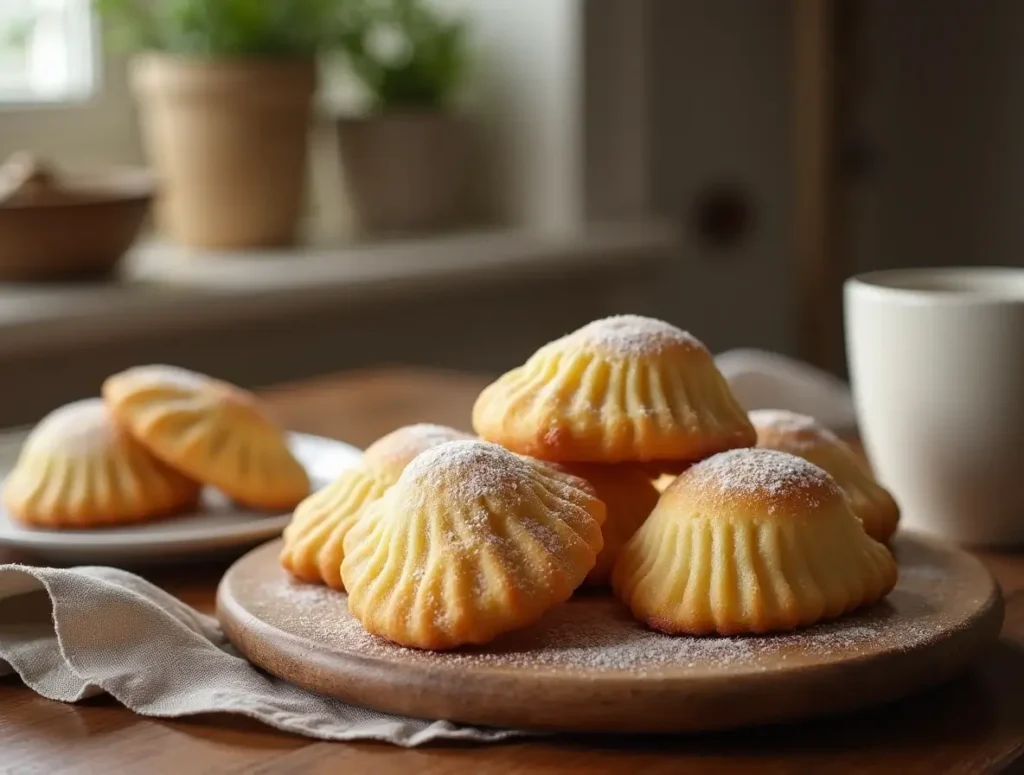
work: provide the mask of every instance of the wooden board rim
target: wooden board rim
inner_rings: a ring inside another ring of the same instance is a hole
[[[926,547],[948,555],[974,587],[978,603],[971,613],[946,631],[911,648],[881,650],[836,662],[780,667],[769,672],[754,665],[731,665],[721,674],[695,674],[689,670],[672,676],[640,677],[631,672],[567,673],[531,673],[515,666],[474,666],[470,682],[465,668],[442,664],[396,664],[394,659],[371,654],[331,651],[257,618],[238,601],[232,591],[233,578],[253,566],[275,565],[281,541],[274,541],[250,552],[229,569],[218,588],[217,613],[226,635],[247,659],[280,678],[350,703],[400,715],[480,725],[560,731],[613,732],[687,732],[715,730],[836,713],[890,701],[951,678],[970,664],[981,648],[997,639],[1004,612],[998,585],[977,558],[928,538],[902,536],[899,543]]]

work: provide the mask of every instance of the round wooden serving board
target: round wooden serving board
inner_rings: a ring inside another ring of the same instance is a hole
[[[251,662],[288,681],[353,704],[401,715],[511,728],[570,731],[669,732],[721,729],[833,713],[891,700],[952,677],[998,637],[1004,613],[998,587],[981,563],[966,553],[924,538],[903,536],[894,543],[900,566],[900,583],[886,601],[851,617],[789,634],[740,638],[698,638],[655,634],[633,621],[624,606],[607,594],[584,594],[553,610],[538,625],[506,635],[485,647],[442,653],[408,650],[367,634],[348,611],[345,594],[292,581],[278,565],[279,540],[257,548],[238,561],[223,578],[218,591],[218,615],[228,637]]]

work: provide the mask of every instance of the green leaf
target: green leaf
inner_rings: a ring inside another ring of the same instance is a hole
[[[95,6],[103,19],[108,36],[114,46],[127,51],[149,49],[196,57],[246,57],[261,58],[309,57],[324,49],[338,44],[339,32],[338,21],[345,5],[362,0],[94,0]]]
[[[446,16],[424,0],[94,0],[112,45],[127,51],[146,49],[202,58],[271,58],[310,57],[327,48],[340,48],[346,55],[351,70],[369,92],[377,110],[409,108],[434,109],[444,106],[462,84],[467,65],[467,27],[463,20]],[[384,61],[366,44],[372,31],[382,25],[399,32],[409,43],[409,56],[399,63]]]
[[[347,4],[339,40],[348,56],[351,69],[371,94],[376,108],[380,110],[408,108],[440,108],[449,100],[462,82],[467,63],[466,24],[460,19],[448,18],[423,0],[361,0]],[[410,45],[409,57],[398,64],[382,61],[366,46],[367,36],[380,24],[401,32]]]

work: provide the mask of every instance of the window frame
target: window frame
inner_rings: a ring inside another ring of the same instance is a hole
[[[65,68],[68,73],[75,73],[75,78],[65,75],[63,87],[52,91],[32,88],[31,77],[27,78],[24,90],[0,88],[0,113],[40,110],[86,105],[98,98],[103,90],[103,67],[100,26],[90,0],[21,0],[36,7],[36,13],[46,13],[45,6],[50,5],[64,17],[59,23],[63,28],[51,32],[63,38],[64,48],[70,50]],[[37,40],[34,45],[45,45]],[[44,33],[36,32],[36,36]]]

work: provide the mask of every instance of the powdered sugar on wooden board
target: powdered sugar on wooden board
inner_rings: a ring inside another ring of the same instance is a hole
[[[282,570],[243,592],[253,614],[270,624],[325,649],[380,660],[460,669],[504,669],[540,672],[572,672],[588,674],[627,673],[631,675],[755,671],[819,664],[885,651],[913,649],[947,634],[962,623],[944,602],[962,595],[963,575],[951,571],[949,556],[915,546],[912,552],[903,552],[900,583],[886,601],[862,612],[796,632],[773,635],[730,638],[671,636],[652,631],[633,620],[625,606],[607,594],[584,594],[555,609],[534,626],[508,634],[483,647],[436,653],[403,648],[370,634],[349,614],[345,594],[292,581]]]

